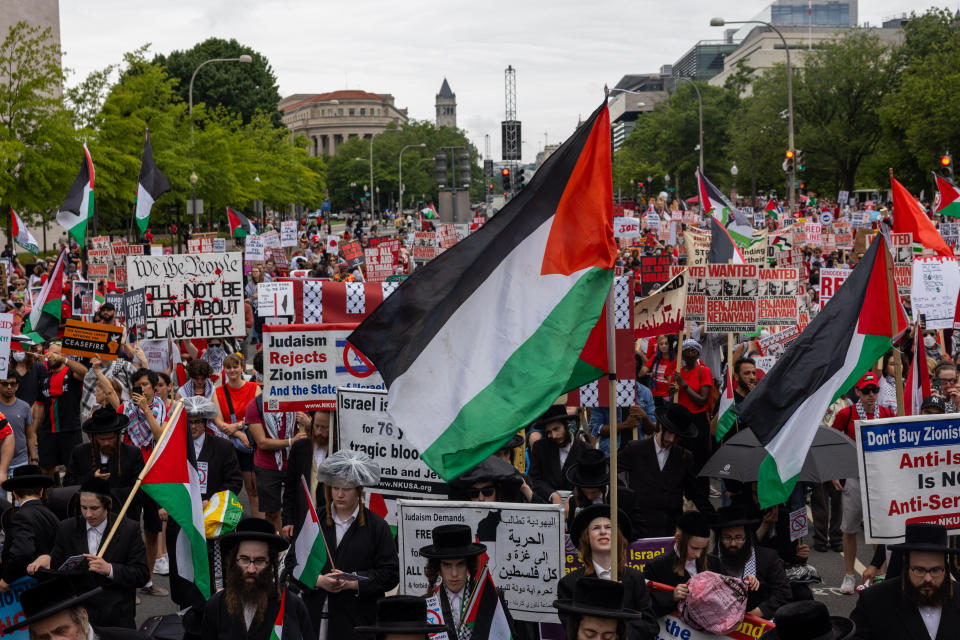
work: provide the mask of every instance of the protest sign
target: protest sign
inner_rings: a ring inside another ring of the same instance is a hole
[[[284,249],[275,247],[273,248],[266,249],[266,261],[273,261],[276,269],[276,275],[281,276],[286,276],[289,271],[289,263]]]
[[[795,248],[788,251],[775,251],[775,260],[777,267],[797,267],[802,264],[803,260],[802,250]]]
[[[326,235],[326,253],[333,255],[339,255],[340,237],[335,235]]]
[[[93,314],[92,306],[93,302],[93,283],[79,280],[71,283],[71,315],[76,316],[88,316]]]
[[[643,538],[634,540],[628,544],[627,551],[626,566],[642,572],[648,562],[673,549],[675,541],[673,537],[661,537],[659,538]],[[583,562],[578,550],[570,539],[569,535],[565,535],[565,573],[569,573],[583,567]]]
[[[841,248],[847,250],[852,249],[853,243],[853,233],[851,225],[849,221],[842,221],[838,220],[833,223],[834,234],[834,238],[837,248]]]
[[[699,212],[691,211],[688,210],[683,212],[682,217],[682,221],[688,228],[695,227],[700,224],[701,220]]]
[[[217,253],[226,253],[226,238],[217,237],[212,239],[212,252]]]
[[[960,239],[960,224],[956,223],[950,223],[942,222],[939,226],[939,231],[947,245],[952,247],[957,244]]]
[[[364,260],[364,255],[363,248],[359,241],[354,240],[341,243],[340,247],[343,258],[346,262],[348,267],[352,269],[362,265]]]
[[[640,221],[638,218],[622,216],[614,218],[614,237],[619,238],[638,238],[640,235]]]
[[[244,256],[245,260],[257,262],[263,262],[265,259],[265,244],[263,236],[253,235],[245,236],[244,249]]]
[[[686,268],[687,274],[687,294],[685,304],[685,321],[692,323],[701,323],[705,321],[705,288],[706,266],[691,266]],[[685,269],[681,266],[671,266],[671,279]]]
[[[381,256],[381,247],[373,247],[364,250],[364,254],[366,270],[366,282],[383,282],[390,275],[394,273],[394,267],[390,258],[390,253],[387,249],[387,256]]]
[[[104,304],[110,304],[114,307],[116,315],[116,319],[123,323],[125,317],[123,303],[123,293],[117,292],[109,292],[104,294]]]
[[[842,205],[848,201],[849,195],[849,190],[839,190],[837,200],[838,203]]]
[[[765,215],[763,211],[753,213],[753,226],[759,229],[765,226]]]
[[[387,412],[387,393],[382,391],[339,388],[337,392],[337,436],[336,441],[338,448],[361,451],[369,455],[381,468],[380,483],[371,488],[387,497],[408,497],[423,498],[447,496],[448,485],[420,459],[420,453],[406,438],[402,429],[395,425]]]
[[[755,330],[757,322],[758,267],[754,265],[735,265],[707,264],[706,285],[705,331],[714,333],[721,332],[751,332]]]
[[[661,230],[661,216],[656,211],[652,210],[645,215],[645,223],[647,228],[659,238]]]
[[[67,355],[73,355],[83,357],[98,357],[103,360],[115,360],[122,341],[123,328],[118,326],[79,321],[71,318],[66,321],[62,343],[62,352]]]
[[[822,243],[822,225],[817,222],[807,222],[804,226],[804,230],[805,242],[808,244],[818,245]]]
[[[836,243],[835,234],[831,233],[822,233],[822,242],[821,246],[823,255],[831,255],[837,248]]]
[[[166,339],[169,327],[172,339],[244,336],[246,332],[244,320],[242,262],[240,252],[190,255],[144,256],[129,255],[126,261],[130,288],[145,288],[147,297],[146,340]]]
[[[257,312],[260,317],[294,317],[295,313],[294,294],[294,286],[292,282],[286,281],[274,281],[257,283]]]
[[[657,291],[651,295],[635,302],[634,315],[635,338],[652,337],[667,334],[682,333],[684,326],[684,315],[686,304],[688,288],[687,281],[687,273],[685,269],[676,274]]]
[[[122,297],[122,305],[124,321],[124,325],[127,329],[131,341],[135,341],[144,339],[146,331],[147,319],[147,306],[146,291],[142,288],[138,288],[124,293]]]
[[[849,276],[852,270],[848,269],[828,268],[822,268],[820,272],[818,297],[819,305],[819,309],[823,309]]]
[[[112,263],[111,244],[109,236],[98,236],[91,239],[91,245],[87,252],[87,258],[88,266],[87,277],[104,279],[109,277],[110,267]]]
[[[280,237],[277,231],[272,230],[262,234],[265,249],[276,248],[281,248],[281,244]]]
[[[426,592],[428,583],[423,573],[426,560],[419,556],[419,548],[430,543],[433,527],[445,524],[464,524],[470,527],[479,541],[487,545],[488,566],[496,586],[501,589],[508,607],[516,620],[550,622],[558,622],[557,614],[551,603],[557,599],[557,583],[564,574],[564,533],[563,510],[562,505],[521,504],[494,502],[480,502],[400,500],[398,504],[398,541],[401,579],[399,593],[420,595]]]
[[[415,262],[422,263],[428,262],[438,255],[437,238],[436,233],[431,231],[415,231],[412,247],[412,257]]]
[[[655,256],[642,256],[639,258],[640,262],[640,281],[639,294],[644,297],[649,295],[653,290],[658,288],[669,280],[671,259],[669,255],[657,255]]]
[[[911,301],[912,313],[915,318],[923,319],[925,329],[952,329],[958,295],[960,295],[960,272],[955,259],[935,257],[921,257],[914,260],[912,270]]]
[[[357,324],[292,324],[263,326],[263,369],[264,383],[263,392],[265,407],[270,411],[307,411],[336,408],[336,393],[338,388],[369,389],[386,389],[383,380],[370,361],[345,340]]]
[[[707,265],[711,241],[711,236],[710,232],[697,229],[692,227],[688,227],[683,234],[686,247],[688,266],[700,266]]]
[[[792,542],[808,535],[808,520],[806,508],[805,506],[789,512],[790,540]]]
[[[789,326],[783,330],[760,339],[758,343],[761,353],[767,356],[772,356],[778,359],[786,350],[790,342],[799,337],[801,330],[796,326]]]
[[[758,302],[757,322],[758,326],[784,326],[796,324],[798,311],[798,268],[793,268],[759,269],[760,295]]]
[[[905,524],[927,522],[944,525],[950,530],[960,530],[960,416],[949,414],[911,416],[856,422],[858,460],[866,542],[870,544],[888,544],[903,542]]]
[[[25,575],[12,582],[0,601],[0,623],[4,628],[8,628],[26,619],[20,599],[24,591],[33,587],[38,583],[33,576]],[[3,636],[5,640],[30,640],[30,632],[28,628],[23,628],[13,632],[5,632]]]
[[[280,247],[284,248],[289,247],[296,247],[298,243],[297,230],[297,221],[293,220],[286,220],[281,222]]]
[[[742,247],[741,251],[747,264],[753,264],[759,266],[765,265],[767,261],[767,230],[754,230],[751,243],[748,247]]]
[[[747,613],[736,629],[724,635],[718,635],[698,630],[683,620],[675,614],[670,614],[659,619],[660,630],[657,636],[657,640],[665,640],[675,638],[685,640],[755,640],[775,627],[774,623]]]
[[[864,211],[856,211],[851,214],[851,226],[854,228],[862,228],[870,226],[869,214]]]
[[[188,253],[210,253],[214,251],[213,244],[215,238],[207,234],[202,235],[197,235],[187,240],[188,249]]]
[[[765,374],[769,372],[777,362],[777,358],[773,356],[751,356],[754,360],[756,369],[763,372]]]
[[[456,244],[458,240],[455,226],[451,224],[442,224],[437,227],[436,236],[441,252],[450,248]]]
[[[0,313],[0,371],[7,371],[9,364],[9,357],[11,346],[11,340],[13,324],[13,314],[7,313]]]
[[[894,258],[894,279],[898,289],[898,293],[902,296],[906,296],[910,295],[910,288],[913,272],[912,265],[914,256],[913,251],[913,238],[912,233],[890,233],[891,250]]]

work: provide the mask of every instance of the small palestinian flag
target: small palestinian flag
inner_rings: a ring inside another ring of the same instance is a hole
[[[328,560],[327,546],[321,529],[319,520],[306,479],[301,475],[301,487],[305,496],[307,507],[297,538],[294,543],[295,566],[292,572],[292,577],[308,588],[312,589],[316,587],[317,580]]]
[[[731,203],[716,186],[711,183],[698,169],[697,171],[699,194],[699,199],[704,213],[720,221],[723,227],[728,231],[730,236],[736,244],[742,247],[749,246],[752,242],[753,225],[751,220]]]
[[[711,243],[708,258],[709,264],[746,264],[746,261],[737,242],[735,242],[733,235],[727,228],[723,226],[717,218],[710,216],[709,221],[711,236]]]
[[[428,219],[436,219],[438,216],[433,204],[432,202],[429,207],[425,208],[422,212],[424,217]]]
[[[907,318],[895,288],[888,291],[887,268],[893,268],[886,238],[881,234],[874,239],[867,252],[832,298],[787,349],[774,366],[735,410],[744,423],[748,424],[768,453],[759,470],[758,495],[762,509],[785,502],[792,491],[818,428],[819,420],[810,417],[822,416],[834,401],[849,390],[907,329]],[[895,321],[891,322],[891,303],[894,308]]]
[[[768,216],[776,217],[782,210],[778,202],[775,198],[770,198],[767,203],[764,209],[764,213]]]
[[[283,636],[283,627],[285,604],[286,589],[284,589],[281,598],[280,606],[277,617],[274,623],[270,637],[270,640],[281,640]]]
[[[12,229],[13,239],[15,243],[34,255],[38,255],[39,251],[39,246],[36,239],[32,235],[22,221],[17,213],[11,207]]]
[[[936,182],[938,190],[938,196],[934,208],[934,212],[939,214],[957,218],[960,218],[960,188],[951,179],[942,177],[934,172]]]
[[[30,314],[23,328],[23,333],[29,336],[34,342],[38,343],[56,338],[58,334],[62,311],[64,264],[67,249],[65,245],[61,250],[52,272],[35,300]]]
[[[227,213],[231,237],[238,238],[250,235],[256,235],[257,232],[255,226],[242,214],[233,210],[227,206]]]
[[[90,153],[86,145],[83,146],[84,156],[80,171],[69,190],[67,195],[57,215],[57,221],[79,245],[83,246],[85,242],[85,235],[88,222],[94,215],[94,190],[95,172]]]
[[[172,189],[171,184],[154,162],[149,132],[146,132],[137,191],[135,219],[141,234],[145,233],[149,223],[150,212],[153,204],[161,195]]]
[[[504,605],[497,591],[488,567],[485,563],[466,607],[464,617],[457,631],[458,637],[466,637],[484,639],[510,640],[514,637]]]
[[[718,442],[723,440],[724,437],[736,423],[737,419],[737,415],[733,410],[735,405],[730,367],[728,364],[725,368],[723,384],[719,400],[718,415],[715,433],[715,437]]]

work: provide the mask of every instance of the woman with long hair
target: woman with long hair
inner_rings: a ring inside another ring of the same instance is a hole
[[[655,591],[652,595],[655,616],[660,617],[666,615],[675,610],[679,601],[685,599],[688,594],[686,584],[694,575],[707,570],[707,556],[710,537],[710,523],[705,515],[696,511],[687,511],[680,516],[674,537],[674,548],[645,565],[643,575],[648,580],[675,587],[674,591]]]
[[[640,374],[650,373],[650,387],[656,408],[669,402],[670,398],[669,388],[676,370],[677,358],[676,348],[677,340],[676,335],[662,335],[657,338],[657,345],[655,354],[647,362]]]

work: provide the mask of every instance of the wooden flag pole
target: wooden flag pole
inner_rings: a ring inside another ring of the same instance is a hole
[[[895,331],[897,324],[897,291],[894,279],[893,262],[882,234],[877,240],[882,240],[885,245],[879,249],[886,252],[884,259],[886,260],[887,284],[891,332]],[[904,401],[903,382],[902,361],[899,350],[894,347],[894,369],[897,407],[897,417],[904,416]]]
[[[155,445],[153,450],[128,495],[109,533],[103,542],[96,556],[102,558],[108,546],[117,530],[129,507],[135,494],[140,487],[144,476],[150,468],[159,452],[159,447]],[[169,431],[178,419],[183,407],[183,400],[178,400],[172,408],[171,415],[164,426],[160,439],[157,444],[163,441],[167,436]]]
[[[317,516],[318,526],[320,522],[319,514],[316,512],[316,508],[313,502],[313,496],[311,496],[308,487],[309,487],[309,483],[303,475],[301,475],[302,485],[308,501],[308,508]],[[324,534],[322,526],[319,526],[319,531],[318,531],[326,551],[327,558],[330,564],[332,571],[336,571],[336,569],[332,555]],[[315,584],[310,588],[316,588]]]
[[[611,580],[618,581],[618,546],[617,542],[619,533],[618,524],[617,456],[618,450],[618,429],[616,391],[616,361],[614,311],[614,282],[611,281],[606,303],[606,327],[608,366],[608,378],[609,438],[610,498],[611,542]]]

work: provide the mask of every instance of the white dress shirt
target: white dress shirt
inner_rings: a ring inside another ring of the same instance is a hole
[[[657,458],[660,470],[662,471],[668,458],[669,454],[669,448],[661,448],[657,440],[654,436],[654,443],[655,451]]]
[[[205,441],[206,434],[202,432],[199,437],[195,438],[193,442],[195,450],[195,454],[196,458],[199,458],[200,452]]]
[[[565,464],[567,458],[572,448],[573,440],[571,440],[566,446],[559,449],[560,460],[560,464],[561,470]]]
[[[106,517],[100,524],[95,527],[90,526],[87,522],[86,526],[88,553],[92,555],[97,555],[100,546],[103,540],[106,530],[108,520]],[[110,573],[106,576],[113,580],[113,569],[111,564]]]
[[[601,579],[608,580],[612,580],[612,569],[608,568],[604,569],[594,561],[593,564],[596,576]]]
[[[942,611],[941,607],[927,606],[919,606],[918,609],[925,626],[931,639],[933,640],[937,637]]]
[[[463,596],[464,588],[457,592],[453,592],[445,588],[450,606],[451,614],[455,619],[453,622],[454,625],[459,625],[461,620],[461,608],[463,605]]]

